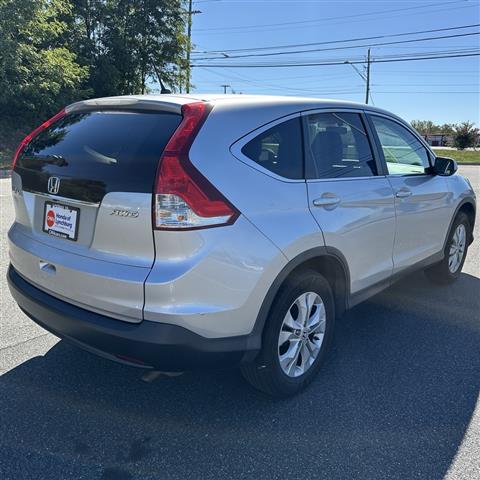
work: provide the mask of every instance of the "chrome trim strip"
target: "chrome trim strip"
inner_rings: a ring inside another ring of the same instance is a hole
[[[99,207],[101,202],[90,202],[73,199],[67,197],[63,197],[42,192],[40,192],[24,188],[23,190],[30,193],[51,199],[58,202],[70,203],[74,204],[95,207]]]
[[[352,177],[343,177],[345,178],[340,177],[324,178],[312,179],[308,179],[305,181],[309,184],[327,182],[345,181],[368,180],[385,179],[388,177],[385,175],[376,175],[372,176]]]

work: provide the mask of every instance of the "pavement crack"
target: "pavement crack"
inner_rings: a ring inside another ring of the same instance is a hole
[[[47,332],[46,333],[21,341],[14,344],[5,346],[0,348],[0,351],[2,351],[13,348],[26,343],[30,342],[39,338],[45,337],[46,336],[51,334]]]

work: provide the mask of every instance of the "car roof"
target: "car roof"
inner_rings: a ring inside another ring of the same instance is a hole
[[[291,109],[299,110],[321,108],[348,108],[373,111],[395,116],[391,113],[382,109],[361,103],[335,99],[291,96],[265,95],[223,94],[202,93],[186,94],[158,94],[132,95],[98,98],[78,102],[67,107],[71,111],[81,108],[89,108],[103,106],[137,105],[158,104],[179,109],[183,104],[195,101],[205,101],[226,108],[230,105],[235,108],[260,106],[265,107],[282,105]]]
[[[193,94],[165,94],[143,95],[131,96],[139,99],[143,98],[146,99],[160,101],[170,101],[183,104],[189,101],[204,101],[215,104],[231,104],[237,107],[242,104],[246,106],[255,105],[272,106],[282,104],[297,107],[300,109],[307,108],[351,108],[364,110],[377,111],[382,113],[391,114],[391,113],[380,108],[358,102],[349,101],[338,99],[295,96],[269,95],[237,94],[231,94],[195,93]]]

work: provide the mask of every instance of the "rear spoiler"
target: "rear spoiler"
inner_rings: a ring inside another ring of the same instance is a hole
[[[180,114],[181,112],[182,103],[177,102],[171,102],[165,101],[165,96],[162,96],[161,100],[143,98],[127,97],[110,97],[86,100],[74,103],[65,108],[65,113],[69,114],[72,113],[93,111],[106,110],[148,110],[152,111],[156,110],[167,111],[174,113]],[[185,99],[191,101],[191,99]]]

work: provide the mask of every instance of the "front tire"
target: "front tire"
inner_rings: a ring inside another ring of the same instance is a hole
[[[335,318],[333,295],[330,286],[324,277],[313,271],[305,271],[287,280],[278,293],[272,305],[265,327],[263,338],[263,346],[258,358],[254,363],[241,366],[242,373],[246,380],[257,389],[276,397],[284,397],[296,394],[308,385],[319,371],[332,340]]]
[[[467,255],[469,239],[471,238],[471,228],[469,220],[467,216],[464,212],[459,212],[454,221],[447,240],[443,260],[437,264],[425,270],[425,274],[430,281],[436,284],[450,284],[457,280],[460,275]]]

